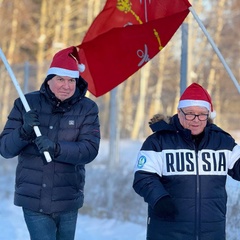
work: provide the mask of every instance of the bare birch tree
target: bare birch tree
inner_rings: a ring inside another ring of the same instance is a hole
[[[11,0],[1,0],[0,5],[0,45],[13,67],[17,63],[22,63],[23,70],[25,61],[30,61],[30,80],[31,88],[38,89],[44,78],[54,53],[64,47],[80,44],[91,23],[104,6],[106,0],[78,0],[48,1],[44,0],[38,1],[25,0],[21,1]],[[121,112],[121,136],[138,138],[143,133],[149,132],[148,121],[153,114],[160,112],[170,115],[175,113],[179,97],[180,65],[180,51],[181,45],[178,31],[163,50],[151,61],[151,66],[147,73],[145,90],[139,91],[145,85],[140,78],[140,71],[132,75],[126,82],[122,83]],[[238,108],[239,94],[230,79],[199,26],[190,14],[188,18],[189,22],[189,69],[188,74],[189,84],[194,81],[204,85],[213,94],[214,106],[218,113],[218,121],[222,124],[231,128],[238,126],[239,113]],[[240,50],[239,39],[240,35],[239,28],[240,16],[239,12],[240,2],[236,0],[193,0],[191,3],[203,22],[211,36],[223,54],[237,79],[240,77],[240,63],[239,56]],[[1,116],[6,117],[12,104],[8,101],[15,91],[6,75],[1,70],[0,93]],[[100,115],[104,138],[109,135],[109,93],[95,99],[100,107]],[[23,74],[16,73],[21,83]],[[234,117],[231,125],[228,120]],[[4,67],[0,61],[0,68]],[[223,119],[221,113],[225,114]]]

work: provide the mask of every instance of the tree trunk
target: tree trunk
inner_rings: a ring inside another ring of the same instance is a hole
[[[145,126],[146,112],[145,108],[146,104],[145,105],[147,91],[148,87],[148,81],[150,74],[150,69],[151,65],[149,61],[140,71],[140,90],[139,99],[137,105],[137,109],[134,122],[133,129],[131,135],[132,139],[135,139],[142,138],[144,134],[144,132],[143,130]]]

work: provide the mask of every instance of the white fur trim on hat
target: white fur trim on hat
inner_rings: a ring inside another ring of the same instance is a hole
[[[211,111],[209,117],[212,119],[216,118],[216,111],[212,111],[212,113]]]
[[[85,70],[85,65],[83,64],[78,64],[78,68],[80,72],[84,72]]]
[[[70,70],[56,67],[52,67],[48,69],[47,75],[54,74],[60,76],[66,76],[74,78],[78,78],[79,76],[79,71]]]
[[[209,102],[201,100],[180,100],[178,106],[178,108],[181,108],[193,106],[206,107],[210,113],[211,111],[211,106]]]

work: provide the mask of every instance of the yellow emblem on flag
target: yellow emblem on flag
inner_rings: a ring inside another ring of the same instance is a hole
[[[136,19],[139,23],[139,24],[143,24],[142,20],[140,18],[132,9],[132,2],[131,4],[130,0],[118,0],[116,6],[118,10],[123,12],[126,13],[130,12]],[[153,29],[154,35],[156,37],[159,44],[159,50],[162,50],[161,40],[159,34],[156,29]]]

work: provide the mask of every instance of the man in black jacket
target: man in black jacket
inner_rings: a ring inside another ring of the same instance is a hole
[[[211,98],[207,91],[197,83],[193,83],[185,91],[182,95],[179,102],[177,114],[171,117],[165,117],[161,115],[156,116],[151,120],[150,125],[154,133],[146,139],[139,153],[134,176],[133,188],[148,204],[147,240],[225,240],[226,209],[227,197],[225,186],[227,174],[239,181],[240,179],[240,147],[230,135],[215,125],[212,120],[216,116],[212,103]]]
[[[12,158],[18,155],[18,163],[16,171],[16,178],[14,204],[23,208],[24,217],[30,234],[31,240],[74,240],[78,209],[83,206],[85,177],[85,165],[93,160],[97,156],[99,147],[100,137],[100,131],[98,113],[98,108],[95,102],[84,96],[87,90],[87,84],[84,79],[80,76],[80,63],[76,47],[70,47],[55,54],[45,80],[42,85],[39,91],[26,94],[26,98],[32,111],[26,112],[20,99],[16,99],[3,131],[0,136],[0,152],[3,157],[8,158]],[[48,163],[43,154],[46,150],[51,155],[52,161]],[[42,135],[36,138],[33,127],[38,126]]]

